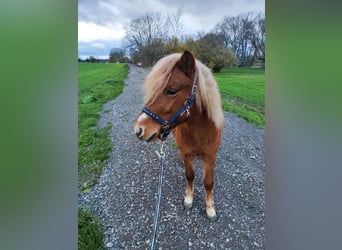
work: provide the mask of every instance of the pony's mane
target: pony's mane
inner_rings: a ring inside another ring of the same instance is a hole
[[[210,70],[202,63],[196,59],[195,64],[195,79],[197,79],[198,85],[198,90],[196,94],[196,104],[200,113],[206,112],[208,118],[214,122],[217,128],[222,128],[224,121],[223,112],[221,106],[221,100],[216,81],[215,80]],[[145,80],[145,103],[152,103],[155,99],[158,96],[165,90],[175,64],[179,61],[181,54],[175,53],[161,58],[154,66],[148,75]]]

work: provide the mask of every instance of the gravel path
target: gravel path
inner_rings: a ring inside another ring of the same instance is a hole
[[[222,142],[216,162],[214,195],[215,207],[219,217],[218,221],[210,223],[205,214],[205,202],[200,163],[196,161],[196,170],[194,204],[192,210],[183,209],[183,196],[186,185],[182,164],[171,135],[167,140],[164,149],[166,153],[166,159],[164,167],[164,181],[160,219],[156,245],[156,249],[265,249],[265,197],[264,180],[265,174],[264,151],[264,143],[265,131],[257,128],[231,113],[225,112],[225,125],[222,138]],[[90,206],[92,211],[99,219],[104,229],[106,249],[149,249],[152,235],[154,213],[157,195],[159,168],[159,161],[155,151],[159,149],[159,143],[149,143],[138,141],[133,132],[133,121],[143,106],[142,91],[142,83],[148,71],[130,64],[130,73],[123,93],[119,97],[105,105],[98,126],[104,126],[110,123],[113,127],[111,132],[113,147],[108,166],[103,172],[97,184],[89,194],[79,195],[79,204],[83,206]]]

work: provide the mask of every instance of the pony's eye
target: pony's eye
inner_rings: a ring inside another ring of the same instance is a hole
[[[170,89],[167,91],[167,95],[171,96],[175,96],[177,94],[177,90],[175,89]]]

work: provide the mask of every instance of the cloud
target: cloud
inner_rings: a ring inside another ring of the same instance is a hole
[[[90,45],[93,47],[96,48],[105,48],[105,45],[102,43],[94,43]]]
[[[179,8],[183,14],[184,26],[186,31],[193,31],[194,34],[199,30],[208,32],[220,21],[226,16],[232,16],[251,11],[264,11],[265,0],[186,0],[188,1],[180,0],[132,0],[128,1],[114,0],[79,0],[78,14],[79,18],[79,22],[91,23],[100,26],[107,26],[110,24],[114,27],[121,29],[123,32],[123,26],[128,25],[130,21],[149,12],[158,12],[164,14],[170,14],[175,13]]]
[[[98,58],[108,58],[111,49],[114,48],[119,48],[121,47],[121,43],[120,41],[102,40],[98,40],[94,42],[79,42],[78,45],[78,56],[84,59],[85,58],[90,56],[94,56]]]
[[[127,1],[121,0],[79,0],[78,5],[78,30],[79,51],[85,52],[88,45],[88,54],[96,52],[92,49],[97,49],[96,54],[100,53],[101,48],[103,55],[107,55],[109,50],[114,47],[121,47],[122,41],[125,35],[124,26],[129,25],[132,20],[149,12],[158,12],[164,14],[175,14],[179,8],[182,13],[181,19],[184,26],[183,30],[187,34],[195,34],[199,31],[210,32],[218,22],[222,20],[225,16],[235,16],[239,14],[251,11],[264,12],[265,4],[265,0],[143,0],[131,0]],[[104,48],[100,44],[108,47]]]
[[[105,25],[101,25],[94,23],[79,21],[78,24],[78,41],[81,42],[90,42],[95,41],[100,39],[105,40],[119,40],[123,38],[125,34],[124,30],[122,26],[118,25],[115,27],[109,23]]]

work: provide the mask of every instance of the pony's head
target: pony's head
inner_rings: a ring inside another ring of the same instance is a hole
[[[195,73],[195,58],[190,52],[186,51],[180,56],[179,54],[173,54],[160,59],[147,77],[145,83],[145,108],[149,110],[165,121],[169,121],[172,116],[182,107],[185,101],[190,95],[194,83]],[[162,124],[149,116],[145,113],[141,111],[134,125],[134,130],[139,139],[147,141],[157,140],[162,132]],[[173,123],[171,126],[173,127],[185,120],[181,114]]]
[[[210,72],[202,63],[195,59],[191,52],[185,50],[183,54],[172,54],[160,59],[152,69],[145,81],[145,105],[144,112],[140,112],[134,124],[134,132],[140,140],[151,141],[158,139],[164,131],[162,122],[173,120],[170,129],[186,121],[188,109],[184,108],[184,112],[179,112],[191,95],[194,85],[198,80],[198,92],[196,95],[196,110],[201,113],[204,108],[210,119],[215,116],[215,108],[222,112],[220,105],[220,97],[217,90],[217,85]],[[213,120],[218,127],[223,126],[223,116]],[[208,103],[212,102],[216,97],[216,100],[208,107]],[[180,115],[173,116],[178,113]]]

